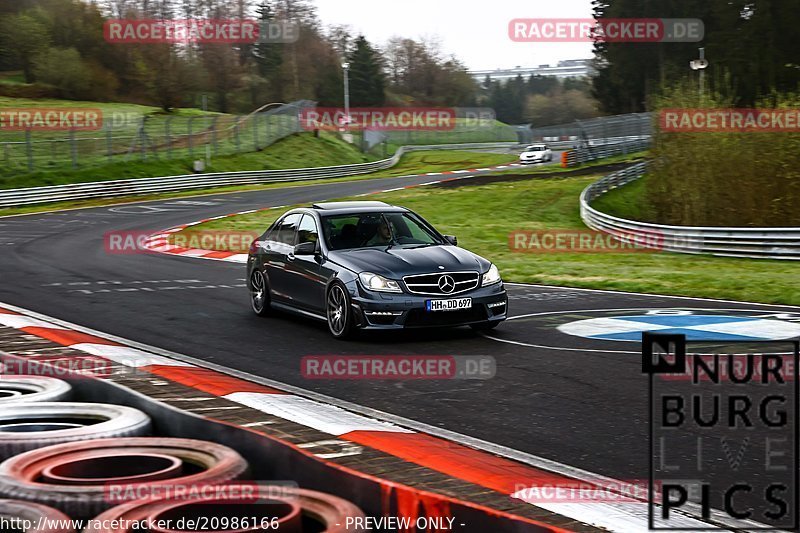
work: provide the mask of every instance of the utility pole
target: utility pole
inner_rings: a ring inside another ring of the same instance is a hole
[[[351,120],[350,113],[350,101],[349,78],[349,70],[350,66],[349,62],[346,61],[342,63],[342,67],[344,72],[344,97],[346,128],[348,132]]]
[[[210,145],[208,141],[208,136],[211,132],[206,132],[205,144],[206,146],[206,159],[205,157],[206,168],[210,167],[210,161],[211,157],[210,152]],[[206,94],[202,94],[202,107],[205,114],[208,110],[208,98]],[[213,126],[216,127],[216,125]]]
[[[699,94],[702,99],[704,91],[704,70],[708,67],[709,63],[705,58],[704,48],[699,48],[699,59],[694,60],[690,61],[690,68],[693,70],[699,70]]]

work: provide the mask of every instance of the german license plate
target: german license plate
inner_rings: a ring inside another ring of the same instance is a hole
[[[454,299],[430,300],[426,301],[426,311],[454,311],[468,309],[472,307],[472,298],[460,298],[458,299]]]

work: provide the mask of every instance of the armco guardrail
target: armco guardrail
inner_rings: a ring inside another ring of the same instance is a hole
[[[562,167],[571,167],[597,160],[618,155],[624,155],[649,148],[651,143],[651,136],[633,136],[631,137],[623,137],[593,140],[577,148],[564,152],[562,158]]]
[[[721,256],[800,260],[800,227],[768,228],[671,226],[634,221],[611,216],[591,207],[591,202],[611,190],[641,178],[646,173],[647,163],[638,163],[604,178],[586,188],[580,197],[581,216],[585,224],[593,229],[614,235],[622,241],[679,253],[710,254]]]
[[[474,144],[463,144],[401,147],[391,158],[373,162],[359,164],[312,168],[197,174],[163,177],[83,183],[30,188],[18,189],[0,190],[0,208],[97,198],[106,198],[189,190],[232,185],[260,184],[274,182],[286,182],[351,176],[369,173],[390,168],[397,164],[404,153],[423,150],[448,150],[514,148],[516,143],[479,143]]]

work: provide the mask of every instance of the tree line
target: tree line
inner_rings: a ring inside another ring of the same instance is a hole
[[[598,114],[587,81],[536,77],[506,81],[477,82],[457,58],[443,53],[435,40],[395,37],[377,46],[344,26],[323,26],[310,0],[96,0],[90,3],[80,0],[0,0],[0,71],[21,70],[24,84],[12,85],[0,84],[0,95],[34,97],[54,97],[78,100],[123,101],[160,106],[163,110],[200,105],[203,94],[208,96],[209,110],[245,113],[268,103],[306,99],[316,101],[322,106],[339,107],[343,105],[343,61],[349,63],[352,106],[433,106],[492,107],[500,120],[511,124],[568,122]],[[119,44],[107,42],[102,28],[108,19],[233,19],[296,22],[300,27],[298,42],[287,44],[259,43],[245,44]]]
[[[21,70],[27,86],[3,86],[3,93],[13,96],[52,96],[61,98],[106,101],[120,100],[157,105],[165,109],[197,105],[203,93],[209,96],[211,109],[223,112],[246,112],[268,103],[309,99],[325,106],[343,106],[343,61],[349,61],[353,106],[390,105],[477,105],[479,87],[456,58],[445,56],[434,43],[397,36],[380,48],[342,26],[324,27],[309,0],[99,0],[89,3],[79,0],[0,0],[0,71]],[[106,42],[103,31],[105,20],[116,19],[256,19],[260,21],[293,21],[299,25],[299,41],[288,44],[263,43],[231,44],[119,44]]]
[[[727,98],[734,106],[747,107],[768,101],[775,101],[778,94],[797,92],[800,81],[800,57],[797,44],[800,40],[800,0],[674,0],[666,1],[620,0],[593,0],[594,15],[597,20],[621,18],[695,18],[703,20],[705,30],[704,40],[698,43],[594,43],[598,74],[593,81],[593,92],[606,112],[615,113],[637,112],[650,110],[654,98],[666,88],[688,80],[697,81],[698,73],[690,71],[689,62],[698,58],[698,47],[703,47],[710,65],[706,72],[706,88]]]

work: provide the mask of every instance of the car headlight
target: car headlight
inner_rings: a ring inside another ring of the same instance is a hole
[[[501,277],[498,270],[496,266],[492,264],[487,272],[483,276],[482,282],[482,286],[486,286],[501,282]]]
[[[369,272],[366,272],[359,274],[359,279],[364,287],[369,290],[381,292],[386,292],[401,293],[402,290],[397,282],[376,274]]]

